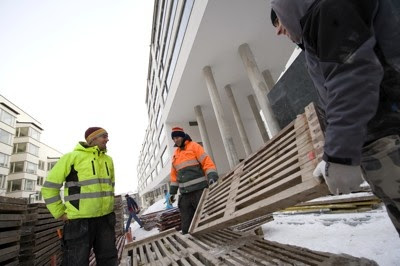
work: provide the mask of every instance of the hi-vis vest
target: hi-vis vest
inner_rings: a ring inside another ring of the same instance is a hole
[[[192,141],[186,140],[183,149],[177,147],[174,152],[172,160],[172,164],[170,176],[170,194],[172,195],[176,194],[179,186],[180,191],[182,194],[187,193],[208,187],[208,176],[213,174],[217,176],[216,166],[208,155],[198,143]]]
[[[105,154],[105,152],[99,150],[97,146],[93,147],[86,147],[87,143],[81,142],[75,147],[74,151],[64,155],[60,159],[49,173],[41,191],[48,209],[55,218],[59,218],[66,212],[68,219],[90,218],[103,216],[112,212],[114,207],[114,187],[115,183],[113,162],[111,157]],[[60,190],[64,184],[64,203],[60,195]]]

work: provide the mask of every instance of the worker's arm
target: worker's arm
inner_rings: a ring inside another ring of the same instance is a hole
[[[322,5],[314,13],[311,20],[307,20],[305,27],[307,33],[304,37],[310,73],[322,96],[325,100],[325,112],[327,124],[325,139],[324,156],[324,161],[349,165],[360,165],[361,151],[367,135],[367,124],[375,114],[379,103],[379,97],[380,83],[383,77],[383,69],[379,60],[376,55],[374,50],[376,43],[371,24],[375,10],[371,7],[362,13],[345,1],[340,1],[342,8],[333,7],[329,5]],[[338,23],[337,27],[332,26],[334,21]],[[324,77],[317,79],[318,73]],[[319,84],[323,81],[323,87]]]
[[[51,213],[56,219],[60,219],[65,220],[67,219],[65,211],[67,209],[61,199],[60,192],[66,177],[69,173],[71,169],[70,159],[70,154],[65,154],[67,155],[62,156],[56,164],[52,169],[48,175],[44,184],[41,190],[43,197],[47,207]]]
[[[210,157],[204,150],[202,146],[197,143],[194,143],[195,152],[196,158],[200,163],[203,170],[203,171],[207,177],[209,184],[211,184],[217,181],[218,179],[218,175],[215,164],[214,163]]]

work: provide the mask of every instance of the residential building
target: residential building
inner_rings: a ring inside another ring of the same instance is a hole
[[[1,95],[0,96],[0,195],[9,197],[20,198],[26,198],[31,202],[44,202],[40,192],[41,188],[48,173],[60,157],[62,153],[45,144],[40,141],[40,137],[43,130],[40,123],[20,108]]]
[[[276,36],[275,31],[270,19],[270,1],[260,0],[245,1],[241,0],[155,0],[146,92],[146,102],[149,121],[137,165],[138,181],[138,189],[143,205],[147,206],[163,195],[163,189],[168,188],[171,158],[174,149],[170,134],[172,127],[177,126],[183,127],[193,140],[202,144],[206,151],[213,159],[221,176],[230,171],[242,160],[259,149],[284,126],[279,118],[280,114],[274,113],[275,105],[283,98],[271,94],[276,83],[285,71],[295,62],[300,51],[285,38]]]

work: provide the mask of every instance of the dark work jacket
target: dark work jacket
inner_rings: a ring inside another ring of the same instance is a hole
[[[135,201],[132,197],[128,197],[127,200],[127,206],[129,211],[131,212],[135,210],[135,209],[139,209],[139,207]]]
[[[325,112],[326,120],[324,159],[333,162],[352,165],[360,165],[362,146],[384,136],[400,133],[400,0],[304,0],[300,1],[282,0],[272,0],[272,7],[283,25],[287,28],[293,40],[304,44],[308,70],[319,95],[319,104]]]

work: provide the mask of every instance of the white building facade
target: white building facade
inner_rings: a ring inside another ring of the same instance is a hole
[[[39,122],[26,113],[17,106],[1,95],[0,96],[0,196],[19,198],[28,198],[30,203],[37,202],[44,202],[40,192],[41,188],[48,173],[60,157],[62,153],[48,146],[40,141],[40,137],[43,130]]]
[[[276,35],[270,20],[270,1],[260,0],[155,0],[146,93],[146,101],[149,120],[137,167],[138,179],[138,189],[143,205],[147,206],[163,195],[163,190],[168,188],[171,158],[174,149],[170,134],[172,127],[179,126],[195,141],[201,143],[207,152],[213,159],[220,175],[227,173],[244,158],[257,151],[267,140],[275,135],[280,129],[272,112],[267,95],[284,70],[285,66],[295,49],[295,45]]]

